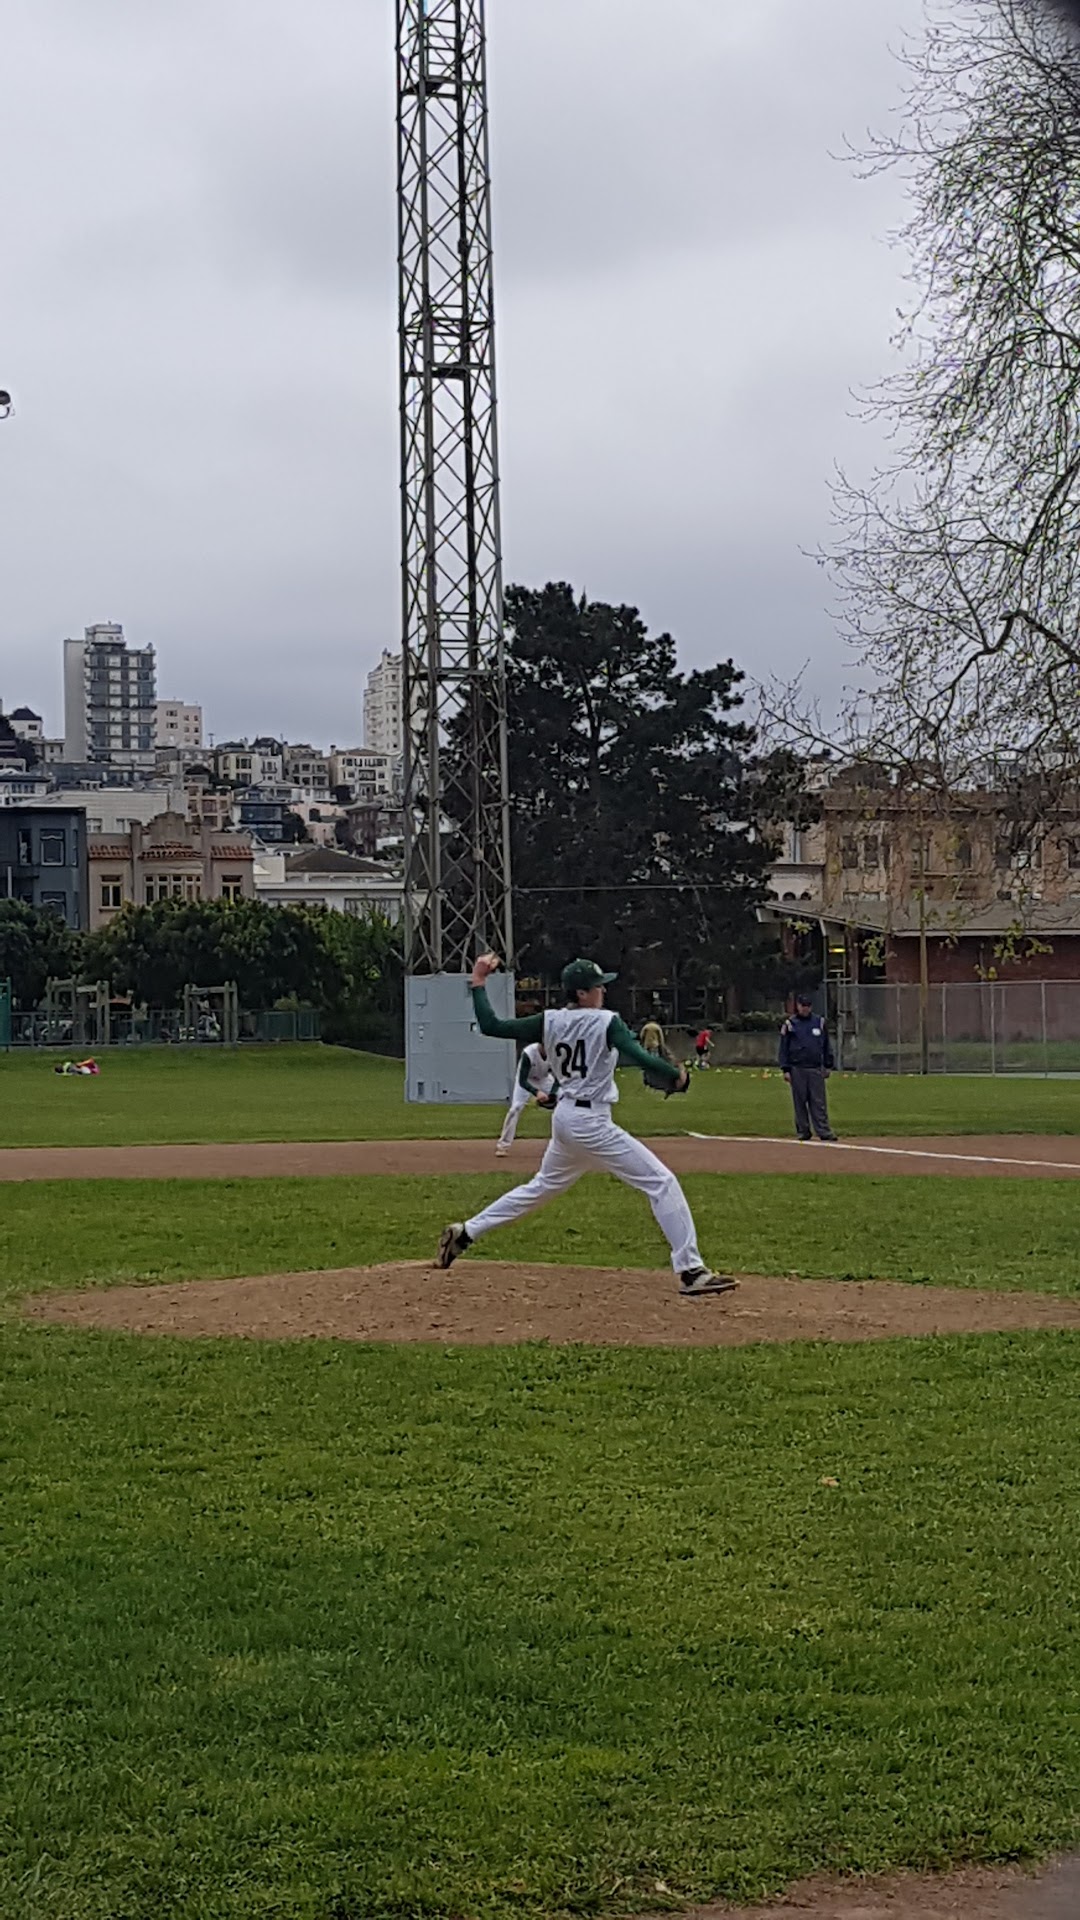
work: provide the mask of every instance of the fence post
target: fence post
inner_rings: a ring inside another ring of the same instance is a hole
[[[941,1050],[942,1072],[946,1074],[950,1071],[947,1037],[947,983],[943,981],[941,985]]]
[[[929,1003],[929,978],[925,880],[919,892],[919,1033],[920,1073],[925,1076],[929,1071],[929,1038],[928,1025]]]
[[[997,1072],[996,1057],[996,1015],[995,984],[992,980],[988,983],[989,993],[990,1019],[990,1047],[991,1075],[995,1076]]]
[[[896,1041],[896,1071],[899,1076],[903,1071],[902,1049],[902,1036],[903,1032],[901,987],[898,981],[896,987],[896,1017],[895,1021]]]
[[[1046,998],[1046,983],[1045,979],[1040,982],[1041,998],[1041,1012],[1044,1070],[1044,1077],[1048,1077],[1050,1072],[1049,1061]]]

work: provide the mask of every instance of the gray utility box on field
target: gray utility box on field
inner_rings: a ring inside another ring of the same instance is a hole
[[[516,1066],[515,1042],[484,1037],[477,1027],[467,974],[408,975],[406,979],[406,1100],[411,1103],[440,1104],[505,1103],[510,1099]],[[487,979],[488,996],[498,1017],[513,1018],[515,1009],[515,985],[513,976],[501,971]]]

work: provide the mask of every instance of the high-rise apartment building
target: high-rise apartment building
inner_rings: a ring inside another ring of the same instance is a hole
[[[400,654],[384,650],[377,665],[368,676],[364,700],[363,730],[365,747],[397,757],[403,754],[403,718],[402,659]]]
[[[155,747],[156,713],[155,654],[152,645],[141,649],[128,648],[120,624],[104,623],[88,627],[82,640],[64,640],[65,760],[80,763],[95,761],[126,765],[152,762]]]
[[[202,748],[203,715],[201,706],[175,701],[158,700],[156,704],[155,745],[159,748]]]

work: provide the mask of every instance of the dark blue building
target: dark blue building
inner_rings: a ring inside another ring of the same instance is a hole
[[[17,899],[37,909],[53,911],[73,929],[88,929],[88,871],[85,810],[81,809],[31,807],[0,808],[0,899]]]

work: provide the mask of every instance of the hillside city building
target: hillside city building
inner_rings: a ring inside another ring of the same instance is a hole
[[[201,706],[175,701],[160,700],[156,703],[155,746],[159,748],[202,748],[203,716]]]
[[[83,639],[64,640],[64,759],[71,763],[107,762],[122,766],[153,765],[156,727],[155,651],[151,645],[137,650],[129,647],[119,624],[103,623],[86,628]]]
[[[377,665],[368,675],[363,707],[363,734],[365,747],[400,758],[404,751],[403,728],[402,656],[398,653],[384,650]]]
[[[216,832],[208,825],[192,826],[182,813],[162,812],[145,826],[133,819],[125,831],[90,833],[88,841],[90,926],[92,930],[107,924],[126,904],[151,905],[160,900],[237,900],[254,897],[254,860],[251,839],[233,832]]]

